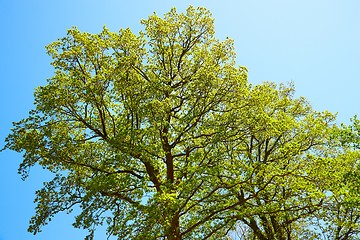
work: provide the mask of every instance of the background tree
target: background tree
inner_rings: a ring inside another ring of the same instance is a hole
[[[335,161],[332,161],[331,167],[327,169],[329,177],[331,181],[327,191],[327,198],[325,203],[313,217],[312,221],[313,225],[319,230],[315,231],[317,238],[333,240],[359,239],[360,235],[360,206],[359,189],[360,185],[359,178],[359,138],[360,122],[355,115],[349,126],[343,124],[333,132],[333,147],[338,153],[334,157]]]
[[[228,159],[228,163],[219,175],[221,180],[228,186],[232,187],[231,192],[242,202],[244,198],[248,198],[244,204],[235,207],[233,211],[233,217],[239,221],[239,226],[248,225],[256,239],[297,239],[299,228],[303,229],[302,222],[313,215],[323,204],[325,197],[326,189],[331,177],[322,169],[331,162],[328,155],[333,151],[329,145],[331,133],[334,125],[334,116],[327,112],[320,112],[314,111],[304,98],[293,98],[294,90],[293,86],[281,86],[277,89],[276,85],[268,82],[251,88],[248,97],[249,104],[244,108],[238,118],[233,123],[235,129],[242,128],[241,134],[234,134],[232,138],[228,137],[224,144],[224,154]]]

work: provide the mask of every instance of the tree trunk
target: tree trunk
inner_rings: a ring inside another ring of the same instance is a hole
[[[176,214],[173,218],[171,224],[169,233],[167,237],[168,240],[180,240],[182,239],[180,231],[180,227],[179,214]]]

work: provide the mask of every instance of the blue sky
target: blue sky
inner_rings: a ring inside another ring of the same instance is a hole
[[[273,81],[278,83],[292,81],[296,84],[296,96],[305,96],[317,110],[327,110],[338,113],[338,122],[348,122],[350,117],[360,113],[360,94],[358,93],[360,85],[360,0],[256,0],[190,1],[185,0],[171,1],[160,0],[146,1],[134,0],[128,1],[112,0],[72,0],[52,1],[0,0],[0,84],[0,146],[8,133],[12,122],[24,118],[32,107],[34,87],[45,84],[47,78],[52,76],[53,70],[50,65],[50,58],[46,55],[44,46],[65,35],[67,29],[76,26],[83,31],[98,33],[105,24],[113,31],[129,26],[135,33],[141,29],[140,20],[155,12],[161,15],[174,7],[183,12],[188,5],[208,7],[215,17],[216,34],[218,38],[223,39],[227,36],[235,40],[238,64],[249,68],[249,81],[255,84],[264,81]],[[0,240],[45,240],[82,239],[85,232],[71,228],[72,217],[64,214],[56,217],[39,235],[33,236],[26,231],[29,219],[34,213],[34,192],[50,177],[39,168],[34,168],[28,180],[23,182],[17,174],[17,168],[21,161],[21,155],[8,151],[0,153],[2,172],[0,179]],[[96,240],[105,239],[101,230],[96,236]]]

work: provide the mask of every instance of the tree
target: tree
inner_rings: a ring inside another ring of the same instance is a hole
[[[330,166],[332,161],[329,155],[333,152],[330,146],[331,136],[334,125],[334,116],[330,113],[313,111],[304,98],[293,98],[294,90],[292,86],[282,86],[277,90],[275,85],[270,82],[252,87],[247,98],[249,102],[248,106],[242,109],[246,115],[234,122],[235,127],[244,129],[241,135],[235,133],[233,138],[227,138],[224,151],[229,160],[223,173],[219,173],[222,179],[226,179],[226,184],[233,187],[232,192],[240,201],[245,198],[249,198],[241,206],[237,206],[232,210],[234,218],[238,220],[238,226],[246,226],[251,229],[255,239],[300,239],[298,231],[304,229],[302,222],[312,216],[322,206],[326,196],[327,186],[332,180],[324,168]],[[226,173],[233,168],[230,176]]]
[[[356,116],[351,120],[352,124],[348,126],[344,124],[337,128],[333,135],[334,142],[333,146],[338,152],[336,158],[339,159],[331,164],[331,176],[332,181],[327,190],[327,200],[323,206],[313,217],[314,225],[320,230],[317,234],[318,238],[326,239],[343,240],[359,239],[360,235],[360,213],[359,188],[360,190],[359,173],[359,138],[360,122]]]
[[[97,226],[106,222],[109,234],[121,239],[227,239],[236,227],[243,226],[252,233],[242,235],[259,239],[291,239],[301,227],[304,221],[312,216],[324,203],[331,176],[324,169],[332,160],[330,142],[334,116],[327,112],[314,112],[304,98],[295,98],[293,85],[278,87],[270,82],[255,86],[248,84],[246,67],[236,67],[233,41],[227,38],[223,42],[215,39],[213,21],[209,10],[189,7],[185,13],[177,13],[174,8],[162,18],[154,14],[142,22],[146,30],[136,35],[126,28],[116,33],[106,28],[99,34],[84,33],[75,28],[70,29],[65,37],[47,46],[48,53],[53,59],[55,74],[46,84],[35,91],[35,109],[29,113],[29,117],[15,124],[7,140],[6,148],[25,153],[19,171],[25,179],[31,167],[37,163],[54,174],[54,178],[36,192],[36,215],[31,219],[29,231],[35,234],[59,212],[70,211],[78,205],[81,210],[73,226],[90,230],[87,239],[92,239]]]
[[[224,234],[229,225],[220,215],[232,207],[231,203],[222,205],[221,209],[215,208],[221,196],[222,186],[213,184],[210,174],[222,165],[221,159],[216,159],[218,152],[211,146],[225,137],[221,133],[230,124],[231,120],[224,121],[223,114],[231,110],[230,105],[235,103],[236,96],[247,90],[246,70],[235,66],[235,56],[232,40],[219,41],[214,38],[213,20],[208,10],[190,7],[185,14],[178,14],[174,8],[163,19],[154,14],[142,22],[146,30],[135,36],[128,28],[115,33],[105,28],[99,35],[81,32],[75,28],[69,30],[67,36],[47,46],[48,53],[53,59],[55,74],[46,85],[37,89],[35,95],[36,109],[30,112],[30,117],[17,123],[7,140],[7,148],[24,153],[24,159],[19,171],[26,177],[31,166],[39,164],[55,174],[55,178],[36,193],[36,215],[32,218],[29,230],[36,235],[52,216],[61,211],[69,211],[76,205],[80,205],[82,211],[76,219],[75,226],[89,229],[91,240],[96,226],[106,221],[109,227],[107,232],[121,239],[201,239]],[[208,209],[200,213],[199,209]]]

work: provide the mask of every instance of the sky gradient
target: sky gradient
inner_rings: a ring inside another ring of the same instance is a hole
[[[156,1],[84,0],[41,1],[37,0],[0,0],[0,54],[0,77],[1,83],[0,92],[0,149],[13,121],[18,121],[27,116],[28,111],[33,108],[33,93],[35,87],[46,84],[46,79],[52,76],[53,70],[50,65],[51,59],[46,54],[44,46],[64,36],[69,28],[76,25],[82,32],[99,33],[105,24],[112,31],[130,27],[134,33],[142,29],[139,21],[156,11],[160,16],[175,6],[179,12],[185,10],[189,5],[206,7],[212,12],[215,19],[216,36],[220,39],[227,37],[234,38],[238,64],[247,67],[249,71],[249,82],[255,84],[265,81],[272,81],[278,83],[294,82],[296,89],[296,96],[305,96],[315,109],[320,111],[327,110],[338,113],[338,122],[348,122],[351,117],[360,113],[360,96],[359,92],[360,82],[360,0],[255,0],[191,1],[186,0],[170,1],[160,0]],[[41,187],[44,181],[48,181],[50,176],[40,168],[33,168],[27,181],[22,181],[16,170],[22,159],[20,154],[8,151],[0,152],[0,160],[3,171],[0,177],[0,240],[44,240],[83,239],[85,232],[72,228],[73,216],[63,214],[56,217],[49,225],[44,227],[42,233],[34,236],[26,231],[30,217],[34,214],[34,192]],[[104,232],[100,231],[95,237],[96,240],[104,239]]]

